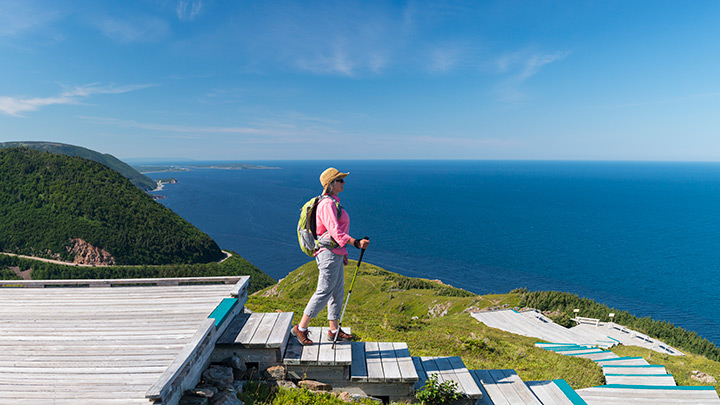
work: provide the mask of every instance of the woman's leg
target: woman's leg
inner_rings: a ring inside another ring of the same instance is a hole
[[[328,250],[324,250],[316,256],[319,271],[317,288],[305,308],[303,318],[298,326],[302,328],[306,328],[312,318],[315,318],[320,311],[325,307],[336,292],[333,290],[337,289],[337,278],[343,276],[342,268],[343,256],[334,253]],[[342,295],[342,281],[340,281],[340,298]],[[338,273],[338,263],[340,270]]]

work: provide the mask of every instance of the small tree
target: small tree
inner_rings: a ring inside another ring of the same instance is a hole
[[[446,404],[462,398],[463,396],[458,390],[458,385],[456,382],[452,381],[439,382],[436,374],[432,374],[427,380],[425,385],[420,390],[416,391],[415,396],[423,405],[435,405]]]

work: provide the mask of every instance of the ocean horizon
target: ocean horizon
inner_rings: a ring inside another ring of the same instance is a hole
[[[318,176],[328,165],[350,173],[340,200],[351,217],[350,232],[354,237],[370,236],[371,242],[363,260],[394,272],[413,277],[436,279],[478,294],[501,293],[517,288],[568,291],[634,314],[664,320],[697,333],[715,343],[720,343],[720,322],[714,318],[720,307],[718,300],[720,249],[720,163],[670,162],[407,160],[403,161],[242,161],[280,169],[264,170],[195,169],[191,171],[147,174],[154,179],[173,177],[179,181],[153,193],[167,197],[159,201],[214,238],[223,249],[234,250],[277,280],[311,259],[299,250],[295,229],[301,204],[321,192]],[[358,250],[350,248],[350,257],[357,260]],[[181,161],[178,165],[213,163]]]

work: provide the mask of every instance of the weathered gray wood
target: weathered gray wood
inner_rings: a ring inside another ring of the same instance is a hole
[[[398,382],[402,381],[402,377],[395,352],[395,350],[392,342],[379,342],[378,347],[380,354],[384,376],[386,382]]]
[[[421,357],[422,365],[428,378],[435,376],[439,382],[443,382],[446,380],[440,372],[439,368],[435,361],[436,357]]]
[[[418,376],[418,381],[414,385],[414,389],[417,390],[421,389],[424,385],[427,379],[427,375],[425,371],[420,357],[412,357],[413,364],[416,372]]]
[[[218,339],[218,344],[231,344],[235,343],[238,336],[241,330],[242,330],[250,316],[250,314],[240,313],[233,319],[223,335]]]
[[[418,382],[418,376],[411,358],[411,356],[406,343],[402,342],[394,342],[393,346],[397,360],[401,376],[401,381],[406,382]]]
[[[273,329],[267,341],[267,346],[271,348],[281,348],[284,352],[285,345],[290,334],[290,329],[292,326],[293,312],[283,312],[285,313],[280,313]]]
[[[520,398],[516,396],[506,396],[506,391],[502,389],[489,370],[472,370],[470,374],[475,377],[477,382],[482,385],[482,387],[487,395],[483,395],[495,405],[511,405],[520,403]],[[510,395],[513,391],[509,391]]]
[[[466,395],[471,398],[478,398],[482,395],[480,389],[463,362],[460,357],[456,356],[446,358],[449,364],[455,374],[456,381],[463,387],[463,390]]]
[[[248,347],[261,321],[265,314],[263,313],[252,313],[249,317],[244,326],[236,338],[234,342]]]
[[[41,288],[52,286],[75,286],[106,287],[128,285],[165,286],[176,286],[182,284],[195,284],[212,283],[235,284],[240,282],[249,280],[249,276],[223,276],[219,277],[203,277],[181,278],[151,278],[129,279],[107,279],[103,280],[91,279],[59,280],[0,280],[0,287],[18,287]]]
[[[330,328],[325,327],[321,328],[320,336],[317,343],[319,345],[318,354],[318,365],[335,365],[335,351],[332,347],[332,342],[327,341],[327,334]]]
[[[303,347],[296,337],[292,337],[288,339],[286,348],[283,359],[284,364],[291,365],[298,365],[301,363],[301,359]]]
[[[365,356],[368,376],[367,381],[370,382],[385,382],[385,378],[382,366],[382,361],[377,342],[365,342]]]
[[[307,329],[309,333],[308,337],[313,341],[312,345],[303,346],[303,350],[301,356],[301,364],[318,364],[319,349],[320,345],[319,344],[321,337],[321,327],[311,327]]]
[[[569,405],[573,405],[572,401],[568,399],[556,384],[552,381],[529,381],[525,383],[542,404],[546,404]]]
[[[248,346],[251,348],[267,348],[267,341],[278,318],[278,313],[263,313],[262,319],[258,325],[256,330],[251,339]],[[257,313],[253,315],[259,315]]]
[[[365,346],[363,342],[350,342],[351,351],[352,357],[352,361],[350,369],[352,381],[367,381],[367,370],[365,354]]]
[[[532,392],[519,377],[514,370],[495,370],[504,375],[504,378],[497,380],[507,384],[512,389],[522,402],[517,402],[520,403],[525,404],[542,405]]]

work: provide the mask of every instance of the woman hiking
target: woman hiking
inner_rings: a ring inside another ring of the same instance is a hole
[[[320,175],[320,182],[324,189],[322,197],[317,207],[316,220],[319,249],[315,253],[315,257],[319,271],[318,281],[316,290],[306,306],[301,321],[293,327],[292,333],[304,345],[310,345],[314,342],[309,338],[308,328],[311,321],[327,304],[329,328],[327,339],[332,342],[338,332],[337,341],[352,340],[352,336],[337,328],[343,301],[343,295],[344,265],[348,265],[347,246],[349,244],[359,249],[366,249],[369,244],[368,239],[355,239],[349,235],[349,216],[340,204],[338,194],[344,190],[344,179],[350,173],[342,173],[331,166]]]

